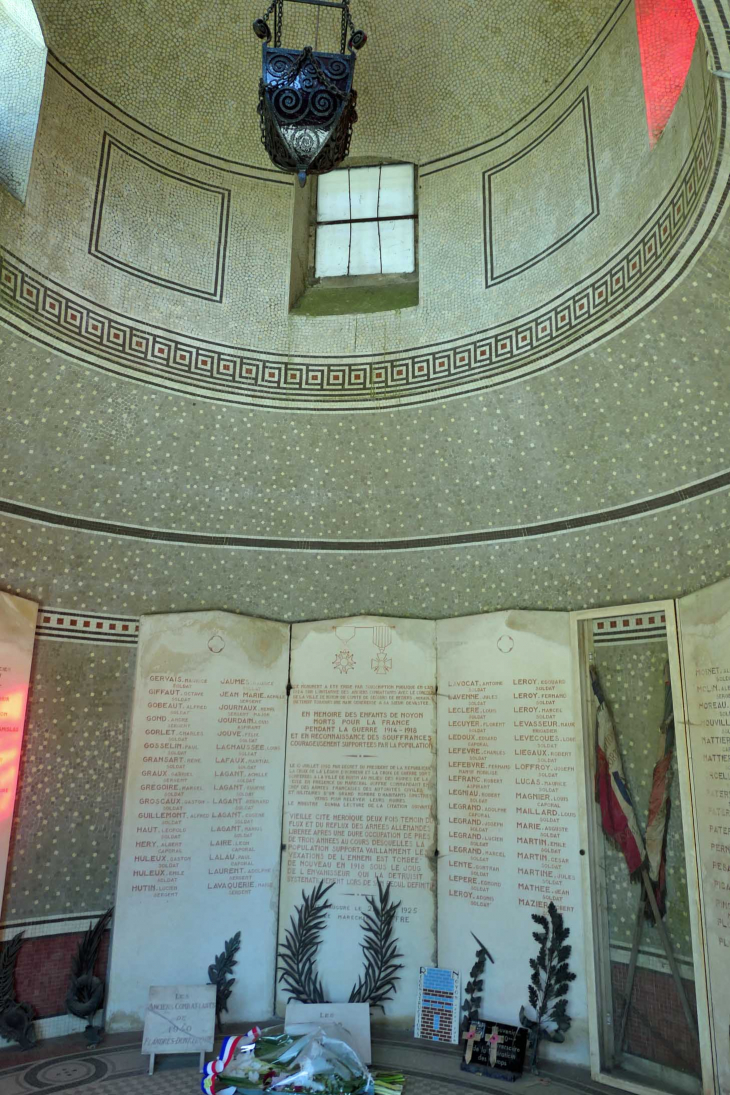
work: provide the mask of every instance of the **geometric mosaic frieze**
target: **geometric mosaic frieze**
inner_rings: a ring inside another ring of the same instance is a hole
[[[117,645],[132,645],[138,642],[139,622],[138,617],[124,617],[116,615],[70,611],[53,608],[45,608],[38,613],[36,628],[36,637],[64,642],[68,641],[102,643]]]
[[[593,641],[595,645],[610,643],[657,640],[666,641],[666,612],[659,610],[626,615],[622,615],[593,620],[592,627]]]

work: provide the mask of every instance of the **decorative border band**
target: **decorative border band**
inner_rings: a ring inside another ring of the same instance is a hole
[[[629,641],[636,641],[663,640],[666,636],[666,617],[664,612],[658,611],[636,615],[614,616],[594,620],[592,631],[594,644],[621,643]]]
[[[0,924],[0,941],[5,941],[22,930],[26,939],[37,938],[83,932],[87,930],[90,924],[97,920],[105,910],[100,910],[86,913],[80,912],[43,917],[29,917],[25,919],[8,919]]]
[[[81,641],[98,643],[123,644],[136,644],[138,638],[139,622],[137,617],[125,617],[83,613],[53,608],[40,610],[37,620],[36,637],[61,641]]]
[[[426,347],[387,357],[367,355],[306,362],[276,354],[196,340],[162,327],[141,323],[105,308],[45,277],[8,251],[0,257],[0,297],[7,313],[36,332],[49,336],[46,344],[112,372],[153,385],[226,402],[292,410],[381,409],[383,399],[394,398],[394,407],[451,396],[544,370],[555,362],[545,360],[561,351],[576,352],[594,330],[610,321],[627,322],[628,310],[662,276],[701,201],[706,183],[712,179],[717,117],[717,96],[711,83],[702,121],[682,170],[657,211],[627,245],[599,271],[543,309],[517,318],[507,325],[471,335],[462,344],[444,348]]]
[[[0,498],[0,513],[36,523],[78,531],[153,542],[216,547],[230,549],[287,550],[317,554],[332,553],[376,553],[444,548],[489,543],[521,542],[533,538],[577,531],[650,515],[730,488],[730,469],[717,474],[664,493],[608,509],[527,525],[395,539],[358,540],[300,539],[152,528],[61,513]]]

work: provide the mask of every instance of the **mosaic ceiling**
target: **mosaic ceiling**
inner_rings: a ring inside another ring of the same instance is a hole
[[[724,349],[728,295],[724,87],[707,69],[723,62],[712,36],[698,38],[687,83],[664,135],[650,147],[632,3],[514,4],[477,19],[477,5],[441,5],[395,44],[385,31],[386,6],[363,0],[357,18],[372,34],[361,64],[362,113],[352,157],[407,155],[420,163],[421,300],[417,308],[374,316],[292,317],[285,304],[291,249],[291,186],[268,170],[252,117],[257,48],[240,13],[191,9],[181,1],[115,8],[38,0],[51,55],[27,205],[4,199],[1,356],[7,394],[0,435],[3,585],[50,605],[137,617],[141,612],[214,606],[288,619],[366,612],[446,617],[510,606],[564,608],[680,594],[728,574],[727,504],[730,385]],[[241,45],[229,31],[244,22]]]
[[[569,74],[609,18],[616,0],[584,0],[580,3],[494,0],[487,6],[472,0],[421,0],[417,3],[394,4],[376,0],[353,0],[355,24],[366,29],[369,41],[358,60],[356,83],[359,99],[358,155],[411,159],[422,164],[500,134],[538,106]],[[238,161],[267,166],[257,128],[247,123],[255,116],[261,45],[251,32],[251,23],[268,4],[223,0],[208,5],[189,0],[130,0],[113,5],[85,0],[35,0],[49,48],[90,85],[132,116],[179,142]],[[316,9],[288,5],[284,45],[314,43],[316,36]],[[332,27],[324,14],[320,24],[320,48],[333,48]]]

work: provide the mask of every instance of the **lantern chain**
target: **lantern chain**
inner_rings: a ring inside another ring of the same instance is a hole
[[[284,0],[271,0],[261,20],[257,20],[255,26],[260,23],[262,26],[267,23],[273,12],[274,18],[274,47],[280,47],[282,38],[283,14],[283,6]],[[349,0],[342,0],[343,5],[342,11],[340,51],[344,55],[348,45],[348,31],[355,36],[356,30],[349,6]],[[319,32],[319,9],[317,15],[317,37]],[[352,42],[349,43],[352,49]]]

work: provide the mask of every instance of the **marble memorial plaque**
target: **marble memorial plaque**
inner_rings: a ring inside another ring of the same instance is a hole
[[[367,898],[378,898],[377,880],[391,884],[391,899],[401,903],[394,922],[403,967],[394,999],[385,1003],[385,1018],[394,1021],[413,1021],[420,966],[435,959],[435,624],[430,622],[372,617],[356,618],[298,625],[292,627],[291,686],[287,740],[283,862],[280,907],[280,943],[284,941],[293,911],[318,883],[333,884],[317,965],[327,999],[346,1002],[363,972],[361,917],[368,909]],[[278,984],[279,1015],[292,993]]]
[[[113,937],[107,1028],[116,1031],[142,1026],[149,984],[184,984],[207,977],[207,968],[228,938],[240,930],[244,939],[227,1018],[233,1020],[272,1014],[273,1004],[289,645],[288,625],[219,612],[199,612],[142,617],[131,725],[118,886]]]
[[[215,1036],[215,1018],[216,986],[211,984],[198,985],[151,986],[145,1015],[142,1048],[142,1054],[198,1053],[213,1051]]]
[[[351,1047],[366,1065],[370,1065],[372,1059],[370,1025],[370,1009],[368,1003],[326,1004],[305,1004],[293,1001],[286,1006],[285,1029],[293,1032],[303,1029],[322,1029],[328,1037],[343,1041]]]
[[[23,738],[38,607],[34,602],[5,593],[0,593],[0,905],[5,878]]]
[[[687,739],[692,797],[695,809],[695,830],[698,853],[710,1002],[711,1043],[720,1092],[730,1092],[730,1042],[728,1038],[728,1024],[730,1017],[730,581],[726,580],[679,601],[680,638],[687,716]]]
[[[582,943],[583,908],[579,851],[578,792],[577,736],[582,732],[574,714],[569,620],[568,614],[514,611],[438,622],[437,629],[439,669],[438,719],[439,873],[439,962],[462,972],[462,981],[473,964],[477,947],[472,932],[485,944],[495,961],[485,967],[482,1009],[502,1023],[516,1023],[521,1005],[526,1004],[530,969],[528,961],[535,951],[533,913],[544,912],[550,900],[555,901],[571,931],[571,969],[578,974],[567,999],[573,1025],[563,1045],[546,1047],[546,1056],[586,1064],[589,1056],[585,966]]]

